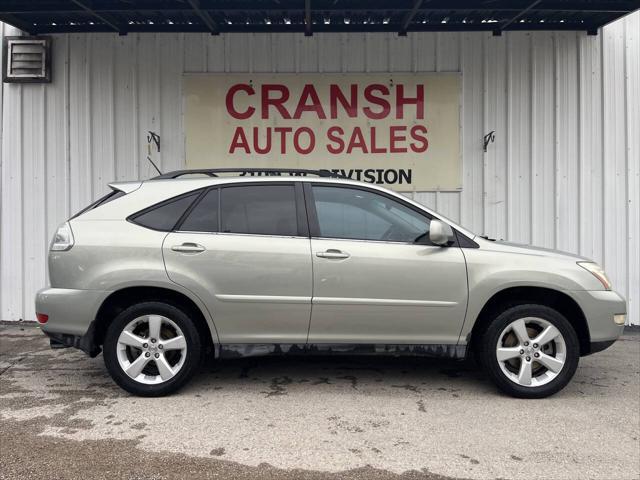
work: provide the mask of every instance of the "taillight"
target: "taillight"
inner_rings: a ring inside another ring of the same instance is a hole
[[[66,222],[59,226],[55,234],[50,247],[50,251],[65,251],[71,249],[74,244],[74,237],[70,226],[68,222]]]
[[[38,323],[43,324],[47,323],[48,319],[48,315],[46,314],[40,313],[36,313],[36,316]]]

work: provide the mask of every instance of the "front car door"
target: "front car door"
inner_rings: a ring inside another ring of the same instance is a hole
[[[313,344],[456,344],[464,319],[468,294],[465,258],[459,246],[442,247],[433,245],[428,241],[429,215],[410,204],[378,191],[364,187],[326,183],[314,183],[305,185],[311,240],[314,279],[311,322],[308,343]]]
[[[210,189],[201,197],[175,231],[166,236],[163,247],[167,272],[171,280],[189,289],[210,308],[221,344],[270,344],[275,343],[304,344],[307,338],[311,305],[312,281],[310,247],[301,185],[293,182],[263,182],[251,184],[230,184]]]

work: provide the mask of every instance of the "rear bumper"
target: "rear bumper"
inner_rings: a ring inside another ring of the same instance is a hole
[[[574,291],[570,292],[572,296],[580,306],[585,316],[589,330],[591,348],[589,353],[594,353],[606,349],[615,342],[623,332],[624,325],[619,325],[614,322],[614,315],[623,314],[627,314],[626,302],[624,298],[615,291],[603,291]]]
[[[47,288],[37,292],[35,300],[36,312],[48,315],[48,322],[40,326],[44,333],[52,339],[52,346],[59,347],[63,345],[79,348],[91,355],[95,355],[95,348],[90,345],[89,339],[93,338],[93,322],[101,305],[110,293],[106,291],[51,288]]]

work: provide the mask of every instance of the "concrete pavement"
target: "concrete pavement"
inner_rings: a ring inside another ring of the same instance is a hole
[[[91,359],[72,349],[52,351],[37,326],[0,325],[0,478],[176,478],[379,479],[384,478],[467,479],[640,479],[640,334],[627,335],[607,351],[582,359],[574,381],[556,396],[542,400],[518,400],[499,394],[483,374],[467,364],[429,359],[368,357],[260,358],[212,362],[179,394],[159,399],[136,398],[119,389],[108,376],[101,357]]]

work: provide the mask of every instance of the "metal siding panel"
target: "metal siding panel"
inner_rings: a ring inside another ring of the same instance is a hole
[[[115,126],[114,130],[115,140],[115,171],[117,180],[129,180],[137,177],[139,169],[137,152],[140,141],[137,134],[137,118],[138,114],[137,101],[137,64],[138,58],[137,35],[132,34],[124,36],[119,36],[115,39],[114,50],[114,106]]]
[[[288,73],[296,73],[296,45],[291,35],[280,33],[272,35],[272,47],[274,52],[274,60],[275,72]]]
[[[94,34],[88,59],[90,80],[91,109],[89,115],[92,142],[89,159],[92,164],[92,190],[93,198],[97,198],[105,194],[109,191],[107,183],[115,180],[114,113],[114,71],[113,67],[114,57],[114,36],[110,34]]]
[[[532,156],[531,173],[532,222],[531,241],[534,245],[550,248],[555,247],[555,231],[556,227],[555,216],[555,141],[555,82],[554,43],[552,35],[547,33],[533,33],[532,38],[532,97],[531,125]]]
[[[366,43],[366,34],[354,33],[345,33],[344,36],[342,59],[342,72],[363,72],[368,71],[368,51]]]
[[[509,139],[508,138],[509,176],[507,181],[508,189],[508,236],[510,240],[522,243],[529,243],[531,239],[531,144],[531,47],[531,37],[530,33],[510,32],[508,36],[508,86],[509,90],[508,105]]]
[[[69,80],[70,124],[69,132],[70,156],[70,212],[76,212],[91,202],[93,197],[91,189],[93,185],[90,159],[91,147],[90,111],[92,102],[90,88],[89,60],[88,55],[93,35],[75,34],[70,36],[70,76]]]
[[[452,220],[457,223],[461,223],[461,195],[456,192],[436,192],[436,205],[435,210],[440,213],[441,213]]]
[[[213,37],[208,34],[186,33],[184,36],[184,57],[183,64],[184,72],[206,72],[208,68],[207,46]],[[223,40],[227,38],[227,35],[224,35]]]
[[[22,301],[23,295],[23,221],[23,199],[22,122],[22,85],[16,84],[8,84],[4,86],[3,113],[3,129],[2,156],[4,160],[2,164],[2,187],[0,192],[1,198],[0,208],[2,221],[1,237],[0,244],[2,248],[0,259],[0,282],[2,286],[0,290],[0,298],[2,302],[1,314],[3,319],[16,320],[25,318]],[[14,34],[8,26],[4,34]]]
[[[342,34],[314,34],[314,36],[318,38],[319,46],[319,72],[341,72],[342,68],[343,46],[344,38]]]
[[[45,118],[45,100],[44,85],[32,84],[23,85],[22,111],[22,146],[23,194],[22,198],[23,206],[22,228],[23,232],[23,281],[22,290],[23,314],[24,318],[35,318],[33,292],[45,285],[46,281],[45,277],[46,251],[42,246],[45,238],[45,204],[46,200],[45,185],[45,143],[43,123]]]
[[[411,193],[406,193],[409,197],[425,206],[434,210],[437,210],[436,197],[436,192],[415,192]]]
[[[297,39],[298,65],[298,70],[301,72],[308,72],[313,73],[318,72],[319,62],[319,41],[317,36],[308,36],[300,35]]]
[[[625,18],[626,35],[625,33],[626,93],[627,154],[628,226],[628,239],[627,246],[629,271],[628,276],[628,294],[629,320],[636,324],[640,324],[640,11]]]
[[[225,44],[225,36],[216,36],[208,35],[205,37],[204,48],[204,54],[206,57],[204,68],[199,71],[206,72],[210,72],[219,73],[224,72],[226,67]],[[182,55],[185,60],[184,61],[186,64],[186,57],[188,49],[184,46]],[[186,44],[186,35],[183,38],[183,44]],[[254,60],[257,55],[257,53],[253,53]],[[268,42],[265,42],[265,46],[268,47]],[[271,59],[268,55],[266,59]],[[196,67],[195,65],[194,65],[194,72]],[[261,54],[263,52],[257,52]]]
[[[68,37],[55,37],[52,46],[52,68],[54,75],[52,83],[45,87],[46,97],[44,124],[45,137],[46,199],[46,232],[44,242],[45,247],[53,236],[58,225],[70,216],[69,203],[69,192],[68,161],[69,157],[68,142],[69,135],[68,126],[69,119],[68,104]]]
[[[389,59],[388,65],[391,72],[410,72],[414,70],[413,49],[413,36],[399,36],[395,34],[387,34],[387,44]]]
[[[507,113],[507,61],[506,36],[493,36],[489,34],[485,37],[484,74],[484,134],[495,131],[495,141],[487,146],[487,151],[484,155],[484,170],[485,174],[484,191],[485,233],[493,238],[503,239],[507,237],[506,225],[507,187],[506,183],[507,171],[507,142],[508,136]]]
[[[224,34],[225,46],[225,56],[227,59],[227,63],[226,72],[249,72],[251,63],[251,53],[252,39],[251,35],[235,34]],[[206,71],[206,69],[200,71]]]
[[[436,52],[436,71],[443,72],[457,72],[461,70],[461,43],[467,34],[463,34],[452,32],[439,32],[435,34],[437,43]],[[482,34],[471,34],[477,36]]]
[[[158,47],[158,40],[159,34],[140,34],[138,40],[138,56],[136,76],[137,80],[138,116],[138,123],[136,131],[138,149],[137,153],[139,169],[138,178],[149,178],[157,175],[155,169],[146,159],[148,152],[146,139],[148,130],[159,133],[161,129],[160,106],[160,53]],[[162,158],[162,150],[160,154],[153,152],[152,158],[161,169],[158,160]]]
[[[159,131],[161,138],[161,151],[159,156],[155,151],[152,158],[161,158],[162,166],[158,165],[162,172],[184,168],[184,152],[182,122],[182,57],[183,53],[182,36],[178,34],[167,34],[159,37],[157,45],[162,57],[174,59],[169,62],[160,62],[159,78],[160,82],[160,109],[159,116],[160,120]]]
[[[438,50],[438,38],[437,33],[422,32],[410,33],[410,38],[412,38],[414,42],[414,46],[416,61],[416,70],[423,72],[437,71],[436,62]]]
[[[603,155],[602,132],[602,89],[601,58],[601,37],[583,35],[579,37],[579,121],[580,125],[579,144],[580,171],[579,178],[580,193],[579,204],[580,244],[579,253],[600,263],[603,257],[602,233],[603,211],[602,201],[603,187],[603,176],[602,169]]]
[[[603,265],[618,291],[628,297],[628,266],[626,262],[627,240],[627,194],[626,135],[625,116],[626,112],[625,95],[625,79],[624,22],[617,22],[604,29],[603,73],[604,97],[604,168],[604,240],[605,248]]]
[[[561,32],[556,35],[556,129],[556,160],[556,196],[557,200],[556,207],[556,245],[560,250],[576,252],[580,249],[578,240],[580,211],[578,203],[579,183],[579,170],[578,145],[579,141],[578,120],[578,97],[577,40],[575,32]]]
[[[463,74],[462,79],[462,177],[463,188],[461,194],[461,210],[459,216],[466,227],[476,232],[484,233],[483,204],[483,149],[482,151],[484,105],[483,98],[483,34],[477,33],[464,33],[463,38],[461,66]]]
[[[365,72],[390,72],[389,37],[386,33],[381,35],[375,34],[367,33],[359,35],[358,41],[363,43],[366,54],[366,59]]]

